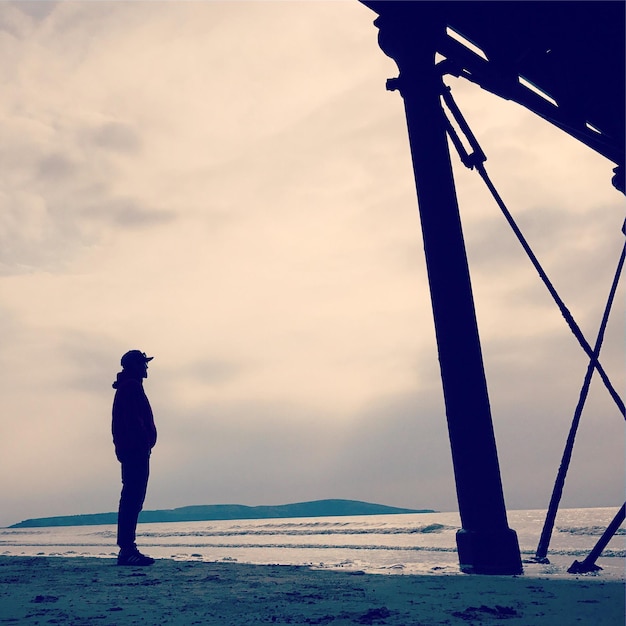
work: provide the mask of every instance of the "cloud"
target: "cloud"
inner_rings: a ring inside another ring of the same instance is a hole
[[[37,165],[37,177],[46,180],[57,181],[60,179],[69,178],[75,171],[75,164],[65,155],[59,153],[43,156]]]
[[[135,155],[140,151],[141,145],[141,139],[131,125],[120,122],[107,122],[92,130],[91,137],[94,145],[114,152],[127,153]]]
[[[34,2],[26,2],[16,1],[8,2],[8,4],[34,19],[39,21],[44,19],[50,15],[57,7],[59,3],[54,0],[44,0],[46,1]]]
[[[129,198],[112,198],[107,201],[94,202],[81,210],[80,216],[89,221],[97,221],[100,229],[107,223],[112,227],[131,229],[138,229],[171,222],[177,218],[173,211],[156,210],[146,207],[138,206],[136,202]]]

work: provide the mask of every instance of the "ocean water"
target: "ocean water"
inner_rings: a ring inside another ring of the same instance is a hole
[[[318,568],[340,569],[373,573],[406,574],[425,573],[454,574],[459,572],[455,535],[460,526],[458,513],[445,513],[220,521],[138,524],[137,542],[140,549],[154,557],[193,561],[225,561],[258,564],[306,565]],[[0,529],[0,555],[85,556],[111,557],[117,554],[115,525],[55,527],[24,529]],[[617,508],[562,509],[557,518],[548,554],[549,564],[524,563],[524,574],[534,576],[568,577],[567,568],[576,560],[582,561],[592,549],[616,513]],[[546,512],[539,510],[520,510],[508,512],[509,524],[517,533],[524,562],[534,556]],[[596,562],[603,571],[586,575],[625,580],[626,529],[622,526]]]

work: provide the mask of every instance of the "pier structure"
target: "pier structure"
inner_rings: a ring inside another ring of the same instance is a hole
[[[387,89],[399,92],[403,99],[419,208],[461,525],[456,537],[461,570],[468,573],[513,575],[523,572],[517,536],[508,523],[469,271],[447,139],[453,131],[443,106],[447,88],[442,80],[445,74],[464,77],[498,96],[519,103],[602,154],[615,164],[612,184],[624,193],[624,5],[616,2],[413,2],[380,0],[360,0],[376,13],[380,49],[397,63],[399,76],[388,81]],[[485,157],[478,148],[473,155],[465,155],[464,164],[481,168]],[[592,364],[602,373],[596,356]]]

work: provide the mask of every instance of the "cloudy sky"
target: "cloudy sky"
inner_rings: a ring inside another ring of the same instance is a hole
[[[134,347],[155,356],[146,385],[159,430],[146,509],[213,503],[276,504],[326,498],[349,498],[400,506],[457,510],[418,214],[401,96],[385,91],[385,80],[398,74],[394,63],[378,49],[374,14],[355,0],[292,2],[0,2],[0,329],[1,335],[0,526],[27,518],[116,510],[120,475],[110,436],[111,387],[123,352]],[[476,174],[454,161],[507,505],[511,508],[543,508],[547,503],[588,362]],[[593,344],[622,244],[623,197],[610,185],[613,165],[513,103],[502,102],[469,84],[450,79],[454,94],[488,156],[487,169],[589,340]],[[594,378],[564,496],[563,506],[619,506],[623,500],[624,422],[603,387]],[[601,360],[618,390],[624,388],[622,328],[624,293],[620,291]]]

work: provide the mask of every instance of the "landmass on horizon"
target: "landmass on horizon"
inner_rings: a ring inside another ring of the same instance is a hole
[[[271,506],[250,506],[233,504],[197,505],[165,510],[141,511],[139,518],[139,523],[156,523],[256,519],[315,517],[406,514],[419,513],[432,513],[437,511],[429,509],[416,509],[402,508],[358,501],[339,499],[327,499],[315,501]],[[35,527],[101,525],[117,523],[117,512],[38,518],[24,520],[7,528],[24,528]]]

